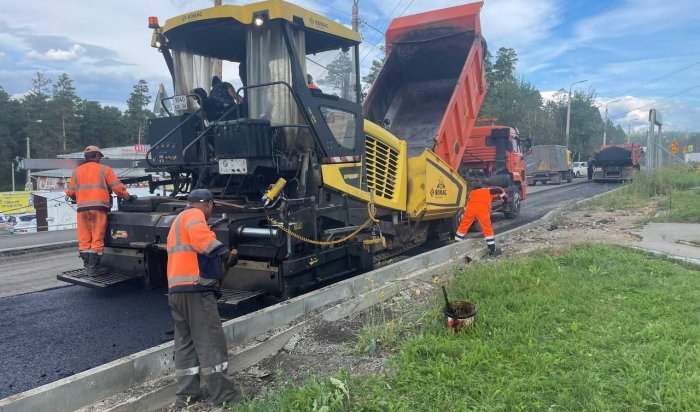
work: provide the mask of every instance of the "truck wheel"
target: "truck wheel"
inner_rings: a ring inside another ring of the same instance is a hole
[[[508,211],[504,212],[504,216],[509,219],[514,219],[518,217],[520,212],[522,199],[521,190],[519,186],[515,186],[514,193],[511,199],[509,200]]]
[[[569,172],[567,174],[567,180],[566,178],[567,183],[571,183],[573,179],[572,178],[572,174],[573,173]]]

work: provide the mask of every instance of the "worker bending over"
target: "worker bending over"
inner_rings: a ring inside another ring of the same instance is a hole
[[[98,274],[103,270],[99,266],[104,247],[104,239],[107,222],[107,214],[111,209],[112,200],[111,193],[113,191],[121,199],[133,199],[137,196],[131,196],[111,168],[100,164],[100,160],[104,157],[99,148],[91,145],[84,148],[85,163],[74,170],[67,190],[65,192],[68,197],[77,203],[77,233],[79,245],[79,254],[84,263],[87,276]]]
[[[174,321],[174,352],[177,386],[175,407],[180,408],[204,398],[216,404],[232,401],[236,393],[235,386],[227,375],[228,364],[227,345],[217,307],[217,299],[220,295],[220,285],[223,278],[223,271],[237,262],[237,250],[229,251],[217,238],[207,224],[213,208],[213,195],[208,189],[196,189],[189,194],[187,207],[174,219],[167,238],[167,251],[168,255],[167,272],[169,295],[168,300]],[[209,390],[208,396],[203,396],[200,387],[200,375],[204,378]]]
[[[464,239],[470,227],[476,219],[479,223],[483,232],[489,252],[492,257],[496,252],[494,233],[491,223],[491,211],[492,199],[499,198],[503,204],[507,204],[508,200],[506,193],[501,187],[486,187],[483,185],[477,184],[475,189],[470,192],[463,216],[460,222],[455,238],[460,241]]]

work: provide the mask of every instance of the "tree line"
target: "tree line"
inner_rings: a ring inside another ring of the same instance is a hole
[[[99,102],[80,98],[77,94],[73,81],[67,73],[60,74],[54,82],[43,73],[38,72],[33,80],[31,89],[21,98],[13,99],[0,84],[0,171],[0,190],[11,190],[11,170],[16,167],[14,161],[17,157],[26,158],[26,138],[30,137],[32,158],[53,158],[58,154],[80,151],[88,145],[96,145],[103,147],[130,145],[143,140],[145,121],[154,114],[147,108],[151,102],[148,85],[145,80],[139,80],[134,86],[123,112],[118,107],[103,105]],[[20,188],[24,187],[26,174],[15,171],[16,187]]]

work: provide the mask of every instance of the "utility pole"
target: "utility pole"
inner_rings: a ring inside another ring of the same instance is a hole
[[[34,188],[31,182],[31,170],[27,169],[26,170],[26,179],[25,188],[30,191]],[[31,158],[30,147],[30,139],[29,134],[27,134],[26,139],[26,157],[27,159]],[[41,124],[43,120],[39,119],[38,119],[34,121],[37,124]]]
[[[26,183],[25,185],[26,189],[30,190],[32,189],[31,176],[30,178],[31,173],[31,169],[26,169]],[[26,157],[27,159],[31,158],[30,149],[30,138],[27,134],[26,139]]]
[[[11,161],[11,170],[12,186],[12,190],[14,193],[15,189],[15,169],[14,171],[15,164],[15,160]]]
[[[67,149],[66,148],[66,140],[65,121],[65,116],[66,115],[62,114],[62,128],[63,146],[63,152],[65,153]]]
[[[223,79],[222,70],[222,60],[220,59],[214,59],[214,65],[213,69],[214,75],[218,76],[221,79]],[[222,4],[222,0],[214,0],[214,5],[215,7],[223,5]]]
[[[605,106],[605,111],[604,130],[603,141],[603,145],[606,145],[607,126],[608,118],[608,105],[612,103],[615,103],[621,101],[621,99],[619,99],[607,103]]]
[[[357,73],[357,66],[356,53],[353,52],[353,55],[351,59],[352,63],[351,78],[349,82],[351,92],[357,96],[357,89],[359,86],[356,81]],[[359,0],[353,0],[352,15],[352,19],[351,23],[353,32],[359,32]],[[347,93],[346,98],[350,95]]]
[[[569,145],[570,127],[571,102],[571,92],[573,85],[579,84],[582,83],[589,81],[587,80],[581,80],[583,81],[578,81],[571,84],[569,89],[568,96],[567,119],[566,126],[566,130],[565,145],[568,149]]]

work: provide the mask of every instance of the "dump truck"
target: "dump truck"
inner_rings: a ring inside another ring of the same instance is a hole
[[[526,194],[524,152],[528,151],[531,144],[531,139],[521,138],[517,129],[513,127],[495,125],[495,119],[478,119],[477,124],[473,129],[466,147],[459,170],[462,177],[467,181],[468,187],[477,184],[502,187],[506,192],[509,199],[508,204],[504,205],[498,199],[494,200],[492,212],[503,212],[506,218],[513,219],[519,216],[522,201],[526,200]],[[485,122],[489,125],[477,125]]]
[[[618,181],[623,181],[632,179],[634,172],[640,170],[640,160],[641,150],[638,144],[615,144],[611,145],[603,145],[595,155],[593,161],[593,179],[595,182]]]
[[[527,182],[529,186],[533,186],[540,182],[544,184],[551,183],[556,184],[560,184],[564,181],[571,182],[573,178],[573,166],[570,153],[565,146],[559,145],[541,145],[532,147],[530,151],[525,158],[526,171],[527,175]]]
[[[283,299],[365,271],[417,246],[435,247],[450,241],[454,233],[454,216],[465,207],[467,184],[457,171],[472,125],[484,95],[483,46],[479,16],[482,2],[394,19],[387,33],[388,65],[380,72],[363,108],[360,104],[359,35],[343,25],[311,11],[280,0],[272,0],[242,5],[227,5],[203,9],[170,18],[161,26],[155,17],[148,20],[153,33],[151,43],[161,54],[173,80],[172,111],[161,101],[167,116],[149,120],[148,132],[151,148],[147,155],[148,172],[167,174],[167,179],[144,178],[152,191],[165,184],[173,187],[172,195],[122,202],[118,211],[110,213],[102,263],[109,273],[87,276],[82,269],[61,273],[59,280],[100,289],[135,280],[150,288],[166,285],[166,236],[174,219],[187,205],[187,195],[192,189],[207,188],[215,195],[215,208],[208,223],[221,243],[238,250],[239,263],[226,271],[220,304],[235,306],[261,298]],[[330,52],[345,55],[354,64],[353,76],[342,83],[356,86],[336,93],[307,88],[308,65],[317,64],[315,55]],[[242,102],[214,109],[206,93],[216,59],[239,63]],[[393,80],[396,58],[403,60],[400,77]],[[446,95],[440,106],[432,106],[431,95]],[[407,106],[389,104],[400,94]],[[406,111],[413,102],[424,106]],[[437,87],[422,87],[425,80]]]

